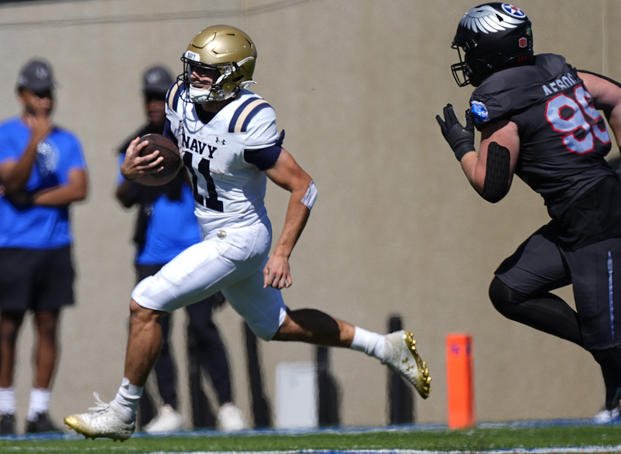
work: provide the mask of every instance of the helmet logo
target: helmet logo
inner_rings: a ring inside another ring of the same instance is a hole
[[[505,3],[504,2],[501,6],[504,12],[516,18],[523,19],[526,17],[526,14],[519,8],[511,4]]]
[[[527,38],[523,37],[520,37],[518,40],[518,44],[519,48],[525,48],[528,46],[528,42]]]
[[[189,50],[187,50],[184,55],[185,58],[192,61],[200,62],[200,58],[199,54],[196,53]]]
[[[475,33],[481,33],[488,34],[513,29],[525,22],[526,16],[522,11],[509,4],[502,4],[503,13],[488,4],[484,4],[470,10],[461,18],[460,25]],[[512,13],[507,12],[508,8]],[[514,11],[518,10],[519,14]]]

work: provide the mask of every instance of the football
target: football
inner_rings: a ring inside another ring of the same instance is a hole
[[[141,184],[148,186],[158,186],[166,184],[173,180],[181,167],[182,162],[178,148],[172,141],[163,135],[151,133],[141,137],[141,141],[147,141],[148,145],[141,150],[140,155],[143,156],[151,153],[157,149],[163,158],[162,170],[156,173],[146,174],[140,175],[135,181]]]

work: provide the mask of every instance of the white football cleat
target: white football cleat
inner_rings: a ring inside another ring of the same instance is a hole
[[[619,407],[614,408],[609,410],[605,408],[595,414],[592,420],[594,424],[605,424],[621,422],[621,413]]]
[[[79,414],[71,415],[64,418],[64,423],[70,428],[83,435],[87,438],[110,438],[114,440],[125,440],[131,437],[135,429],[135,420],[128,421],[111,403],[107,403],[100,400],[99,396],[95,393],[96,406],[89,408],[88,412]]]
[[[148,433],[153,433],[172,432],[180,430],[183,426],[184,420],[183,416],[171,406],[166,404],[161,406],[156,417],[154,418],[145,426],[144,431]]]
[[[398,331],[385,335],[387,352],[385,358],[382,362],[390,367],[413,385],[422,398],[426,399],[429,395],[431,390],[431,379],[428,367],[425,361],[422,360],[416,348],[416,342],[412,332],[406,331]]]
[[[246,424],[241,410],[232,403],[229,402],[222,405],[219,409],[217,415],[216,422],[218,430],[225,432],[231,432],[246,429]]]

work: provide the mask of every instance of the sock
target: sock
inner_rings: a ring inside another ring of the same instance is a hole
[[[15,414],[16,407],[15,392],[13,386],[8,388],[0,388],[0,414]]]
[[[51,395],[51,390],[42,388],[34,388],[31,390],[30,397],[29,408],[27,416],[27,421],[35,421],[37,414],[44,413],[48,411],[49,407],[49,403]]]
[[[128,421],[134,420],[136,416],[136,413],[139,401],[144,391],[144,387],[132,385],[127,378],[123,378],[121,385],[114,399],[111,403],[126,419]]]
[[[350,347],[355,350],[363,352],[380,360],[384,360],[386,342],[384,336],[377,333],[365,330],[359,327],[355,327],[354,336],[352,343]]]

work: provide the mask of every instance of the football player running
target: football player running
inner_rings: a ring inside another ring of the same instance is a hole
[[[418,353],[412,333],[400,331],[385,335],[367,331],[314,309],[290,310],[284,303],[280,290],[293,284],[289,258],[309,216],[317,195],[316,187],[309,175],[282,145],[284,134],[278,132],[275,112],[267,101],[246,88],[251,85],[256,58],[255,45],[248,35],[235,27],[220,25],[206,28],[193,38],[182,57],[183,72],[167,94],[167,120],[164,132],[178,144],[193,187],[197,216],[201,225],[204,241],[188,248],[162,268],[158,273],[143,280],[133,290],[130,305],[130,328],[125,360],[124,377],[114,399],[110,403],[99,402],[86,413],[67,416],[64,423],[87,437],[129,438],[134,431],[136,410],[146,379],[159,351],[161,332],[158,320],[163,314],[195,302],[220,290],[257,336],[266,340],[295,341],[350,348],[367,353],[396,370],[413,385],[424,399],[429,395],[431,381],[427,366]],[[272,233],[264,202],[267,178],[291,193],[282,231],[270,256]],[[125,179],[134,179],[141,172],[156,171],[161,161],[156,152],[140,158],[139,153],[145,144],[138,138],[130,143],[122,169]]]
[[[474,85],[464,127],[458,120],[450,104],[445,106],[442,117],[436,116],[444,137],[452,149],[468,181],[485,200],[495,203],[508,193],[514,173],[544,198],[551,221],[530,235],[497,269],[489,289],[490,298],[495,308],[508,318],[575,343],[590,352],[601,367],[606,390],[604,410],[596,415],[595,422],[607,422],[619,417],[619,400],[621,388],[621,201],[621,182],[604,158],[612,147],[604,116],[618,140],[621,136],[621,89],[618,83],[598,74],[575,69],[559,54],[534,54],[531,22],[522,10],[508,3],[486,3],[468,10],[459,23],[452,45],[458,52],[460,61],[451,67],[457,85]],[[550,291],[572,283],[576,310]],[[474,144],[474,126],[480,131],[481,140],[477,151]]]

